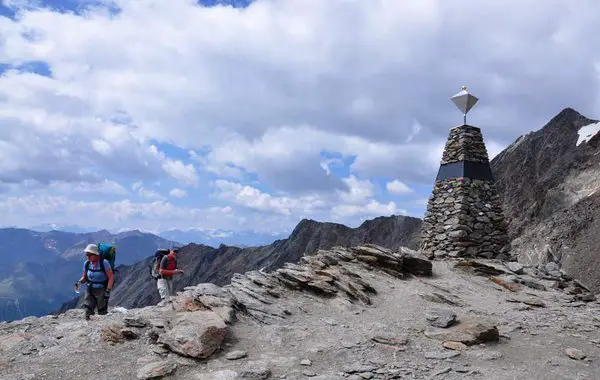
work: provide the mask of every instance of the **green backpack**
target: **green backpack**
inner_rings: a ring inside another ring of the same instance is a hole
[[[107,243],[97,243],[100,258],[100,262],[103,270],[103,260],[106,259],[109,263],[114,272],[115,270],[116,248],[113,244]]]

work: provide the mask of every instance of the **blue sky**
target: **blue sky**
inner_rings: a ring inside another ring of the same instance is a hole
[[[572,2],[555,0],[522,2],[437,0],[409,1],[278,0],[234,1],[204,0],[195,4],[186,0],[38,1],[2,1],[0,8],[0,160],[0,211],[3,225],[31,226],[52,223],[110,228],[136,228],[154,231],[191,228],[286,233],[303,217],[355,226],[374,216],[400,214],[422,217],[449,129],[461,122],[461,116],[449,99],[465,83],[481,100],[469,116],[470,123],[482,127],[491,157],[521,135],[538,129],[564,107],[573,107],[592,119],[600,117],[600,42],[588,36],[599,35],[600,27],[594,17],[600,9],[595,1]],[[519,15],[511,10],[519,4]]]

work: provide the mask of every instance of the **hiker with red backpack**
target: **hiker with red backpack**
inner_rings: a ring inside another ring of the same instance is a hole
[[[184,274],[183,270],[177,268],[177,259],[176,257],[179,251],[179,248],[173,248],[169,250],[163,249],[159,249],[155,254],[152,265],[151,272],[152,277],[157,280],[157,286],[161,299],[169,302],[173,293],[173,276],[177,274]]]
[[[103,253],[108,251],[108,255],[112,254],[112,260],[114,264],[114,256],[115,248],[109,244],[105,249],[104,245],[100,244],[102,249],[99,249],[99,245],[93,244],[88,244],[84,251],[87,257],[87,259],[84,264],[82,276],[75,285],[77,290],[82,283],[86,283],[87,287],[84,301],[85,319],[89,320],[91,315],[94,315],[96,308],[99,315],[107,315],[109,297],[114,284],[113,270],[109,259],[105,258],[107,255]]]

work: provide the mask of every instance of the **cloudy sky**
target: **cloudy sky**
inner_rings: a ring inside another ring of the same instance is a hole
[[[303,217],[356,225],[370,217],[394,214],[423,215],[449,129],[461,123],[461,116],[449,99],[465,83],[480,100],[470,115],[469,123],[481,127],[492,157],[522,134],[539,129],[564,107],[572,107],[591,118],[600,118],[600,2],[595,0],[564,1],[396,0],[132,0],[2,0],[0,4],[0,225],[30,226],[48,222],[107,228],[138,228],[158,231],[173,228],[190,228],[287,232]]]

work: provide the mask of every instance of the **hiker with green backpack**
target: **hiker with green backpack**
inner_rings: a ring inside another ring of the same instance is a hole
[[[85,319],[89,320],[91,315],[95,315],[95,309],[97,309],[99,315],[107,315],[109,297],[114,283],[113,269],[115,256],[115,247],[109,244],[88,244],[84,251],[87,257],[87,259],[84,264],[82,276],[75,285],[77,290],[82,283],[87,283],[87,287],[84,301]]]

